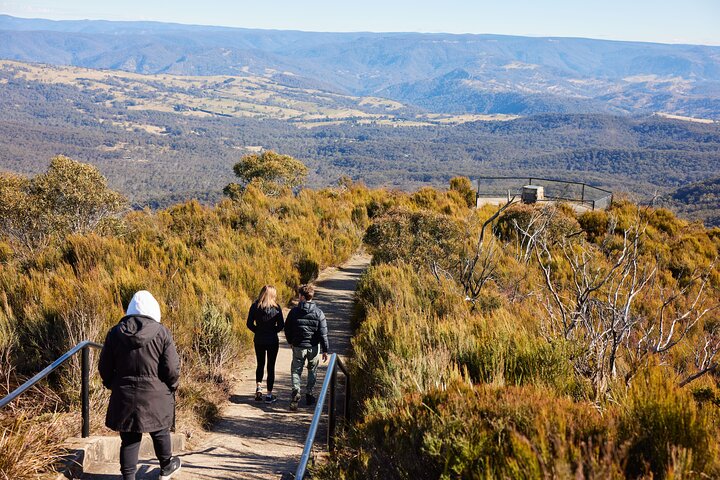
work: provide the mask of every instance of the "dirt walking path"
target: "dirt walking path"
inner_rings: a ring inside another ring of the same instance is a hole
[[[291,474],[296,468],[310,424],[314,407],[307,407],[303,396],[297,412],[289,412],[291,351],[282,334],[276,368],[275,392],[279,401],[270,405],[254,401],[255,381],[254,357],[238,374],[239,380],[234,387],[228,403],[222,410],[221,417],[199,448],[180,454],[183,464],[181,472],[172,478],[179,480],[211,480],[294,478]],[[352,332],[353,296],[358,278],[370,263],[369,256],[358,254],[340,268],[329,268],[322,272],[316,283],[316,300],[328,319],[330,351],[344,356],[348,354]],[[107,480],[120,478],[117,465],[107,465],[103,470],[86,474],[83,478],[90,480]],[[140,463],[137,479],[156,479],[158,475],[157,460]],[[321,363],[316,389],[318,393],[325,375],[326,366]],[[302,380],[304,386],[307,373],[305,369]]]

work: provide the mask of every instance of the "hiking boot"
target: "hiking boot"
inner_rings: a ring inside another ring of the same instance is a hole
[[[259,387],[257,387],[255,394],[255,401],[262,401],[263,399],[262,389]]]
[[[271,404],[276,402],[277,401],[277,397],[274,395],[269,393],[265,395],[264,400],[266,404]]]
[[[161,468],[159,480],[170,480],[174,474],[178,472],[181,468],[182,463],[180,457],[175,456],[170,459],[170,461],[165,467]]]
[[[300,401],[300,395],[299,390],[293,389],[291,395],[290,410],[294,410],[293,411],[297,410],[299,399]]]
[[[311,406],[315,404],[316,403],[316,399],[314,395],[310,394],[306,394],[306,404],[309,406]]]

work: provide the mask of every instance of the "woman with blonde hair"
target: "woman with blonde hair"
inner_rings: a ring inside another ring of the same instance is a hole
[[[257,299],[250,307],[247,320],[247,327],[254,332],[254,346],[257,360],[255,401],[263,401],[262,382],[267,357],[267,391],[264,397],[265,403],[274,403],[278,399],[272,394],[275,372],[275,364],[279,348],[279,342],[278,333],[284,329],[284,321],[282,311],[277,302],[277,292],[275,287],[271,285],[263,286]]]

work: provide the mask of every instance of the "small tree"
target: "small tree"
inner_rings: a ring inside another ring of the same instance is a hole
[[[119,214],[127,208],[127,201],[122,195],[108,188],[107,181],[97,168],[91,165],[75,161],[65,156],[58,156],[53,158],[47,172],[32,179],[30,185],[30,193],[52,216],[55,227],[60,231],[76,234],[84,234],[96,231],[104,221]]]
[[[266,195],[277,196],[286,188],[295,188],[303,185],[308,172],[307,167],[301,162],[288,155],[284,155],[271,151],[266,151],[259,154],[252,154],[244,156],[233,168],[237,177],[241,180],[241,184],[231,184],[224,188],[225,194],[231,197],[235,197],[242,192],[247,185],[252,183],[258,186]]]
[[[465,177],[458,176],[451,179],[450,182],[450,191],[457,191],[463,198],[467,204],[468,207],[474,207],[476,204],[476,191],[472,187],[471,182],[469,178]]]
[[[364,240],[374,253],[374,261],[388,263],[398,260],[404,261],[418,268],[427,267],[437,278],[451,276],[445,273],[456,271],[463,240],[463,225],[448,216],[427,211],[419,211],[415,212],[402,209],[396,209],[376,219],[366,232]]]
[[[198,354],[201,364],[207,367],[210,375],[214,378],[222,378],[222,373],[225,366],[235,354],[235,347],[237,340],[234,336],[231,319],[211,302],[206,302],[202,309],[202,315],[199,321],[199,327],[193,340],[195,352]]]
[[[681,386],[717,369],[717,358],[720,353],[720,340],[715,325],[709,325],[703,337],[693,333],[707,315],[720,307],[715,295],[708,292],[715,267],[715,262],[681,279],[663,275],[659,257],[651,254],[647,247],[648,214],[638,211],[634,218],[627,219],[622,229],[616,217],[609,217],[604,236],[591,243],[576,235],[565,235],[554,240],[544,235],[536,236],[535,257],[544,278],[545,288],[544,302],[548,321],[542,328],[549,341],[560,339],[573,342],[580,348],[575,364],[576,370],[591,380],[598,400],[606,396],[612,380],[622,376],[628,384],[653,355],[665,359],[669,351],[682,343],[693,352],[696,370],[681,381]],[[531,238],[527,231],[521,231],[526,238]]]
[[[16,246],[28,252],[32,252],[49,244],[53,239],[72,234],[84,234],[96,231],[127,208],[127,201],[123,196],[107,187],[107,181],[94,166],[78,162],[63,156],[53,158],[47,172],[29,179],[21,176],[9,174],[0,175],[0,232],[4,235]]]

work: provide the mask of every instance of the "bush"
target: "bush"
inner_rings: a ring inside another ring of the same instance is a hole
[[[207,366],[212,378],[222,378],[222,372],[235,353],[238,343],[233,331],[232,323],[228,317],[224,314],[212,303],[206,302],[203,306],[198,328],[195,329],[195,337],[194,341],[195,349],[200,358],[200,364]]]
[[[671,377],[666,376],[662,368],[647,369],[632,385],[625,400],[619,427],[619,440],[629,445],[626,474],[632,478],[651,472],[654,478],[666,478],[666,474],[674,465],[677,453],[683,451],[691,454],[687,459],[689,469],[696,475],[704,475],[708,478],[720,476],[720,466],[716,429],[708,415],[708,410],[698,408],[691,393],[677,388]]]
[[[585,232],[589,241],[595,242],[603,238],[608,233],[609,218],[606,212],[601,210],[596,211],[588,211],[579,216],[578,220],[581,227]]]
[[[320,270],[319,265],[316,261],[306,257],[302,257],[296,264],[296,269],[298,270],[300,277],[300,284],[306,284],[311,282],[317,278]]]
[[[401,260],[418,268],[423,267],[427,268],[434,263],[447,267],[457,261],[463,244],[463,224],[449,216],[426,211],[420,212],[414,212],[406,210],[395,210],[375,220],[368,229],[364,238],[365,243],[370,247],[373,254],[373,262],[377,263],[382,262],[386,263]]]
[[[450,190],[453,191],[458,192],[461,196],[465,203],[469,207],[475,207],[476,203],[476,191],[472,188],[472,184],[469,178],[465,177],[455,177],[450,180]]]
[[[518,324],[508,311],[500,309],[486,318],[481,317],[475,320],[471,344],[466,350],[457,352],[456,360],[468,373],[473,381],[498,385],[531,385],[551,387],[557,392],[582,400],[590,393],[588,385],[577,377],[572,367],[573,349],[572,345],[566,342],[549,343],[526,325]]]
[[[485,385],[472,386],[456,377],[448,386],[423,393],[412,393],[395,399],[388,409],[370,411],[346,439],[344,454],[335,459],[320,471],[324,478],[411,478],[415,479],[554,478],[624,478],[617,459],[613,458],[612,437],[601,415],[593,406],[554,396],[551,391],[529,387],[498,388]]]

